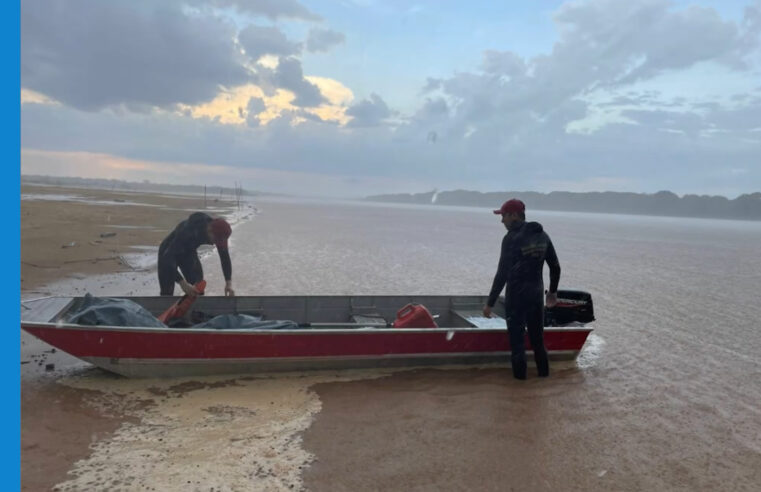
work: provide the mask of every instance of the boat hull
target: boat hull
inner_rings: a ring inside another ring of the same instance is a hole
[[[167,377],[264,372],[454,364],[475,364],[510,361],[510,346],[506,329],[387,329],[377,328],[280,330],[264,331],[133,328],[68,325],[45,323],[22,323],[22,329],[53,346],[104,369],[128,377]],[[571,359],[577,356],[592,329],[587,326],[570,328],[556,327],[545,329],[545,344],[551,359]],[[531,346],[527,339],[526,346],[530,356]]]

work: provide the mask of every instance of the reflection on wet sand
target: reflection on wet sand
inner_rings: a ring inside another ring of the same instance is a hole
[[[226,377],[161,380],[132,380],[108,376],[100,371],[93,371],[60,380],[64,387],[99,392],[87,402],[104,414],[126,415],[132,418],[123,423],[109,439],[93,443],[91,455],[76,463],[70,473],[73,478],[57,485],[60,490],[107,489],[118,487],[166,490],[186,485],[190,490],[245,490],[253,486],[264,489],[301,489],[301,472],[314,458],[301,447],[299,434],[307,428],[320,408],[320,401],[310,387],[317,383],[383,376],[377,372],[353,372],[245,377]]]

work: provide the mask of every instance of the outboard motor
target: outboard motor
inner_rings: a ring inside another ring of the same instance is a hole
[[[591,294],[587,292],[575,290],[557,290],[557,304],[552,308],[545,308],[544,322],[545,326],[560,326],[572,323],[588,323],[595,320]]]

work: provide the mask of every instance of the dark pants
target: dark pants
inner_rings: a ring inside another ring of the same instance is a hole
[[[507,325],[510,339],[513,376],[521,380],[526,378],[527,367],[525,349],[525,332],[528,328],[528,333],[539,375],[543,377],[549,375],[549,366],[547,352],[543,342],[544,320],[544,307],[542,302],[518,303],[509,310]]]
[[[177,268],[179,268],[186,281],[192,285],[203,279],[203,270],[199,259],[197,253],[193,251],[180,255],[173,255],[159,250],[158,263],[157,269],[160,287],[160,295],[165,295],[169,296],[174,295],[174,289],[176,278]]]

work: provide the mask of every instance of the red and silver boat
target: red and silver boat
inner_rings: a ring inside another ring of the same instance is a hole
[[[297,328],[276,330],[102,326],[91,326],[69,323],[67,315],[81,305],[83,297],[52,297],[22,302],[21,328],[54,347],[108,371],[129,377],[168,377],[212,374],[448,364],[474,364],[509,361],[510,347],[504,319],[505,312],[502,298],[492,312],[502,319],[483,319],[481,312],[486,299],[482,296],[244,296],[240,297],[200,297],[193,306],[194,312],[210,316],[225,314],[249,314],[268,320],[291,320]],[[593,318],[591,295],[580,291],[559,291],[559,306],[546,312],[545,344],[552,359],[576,358],[593,328],[589,325]],[[409,304],[425,306],[435,319],[436,328],[393,327],[400,308]],[[178,299],[163,297],[127,297],[157,316]]]

